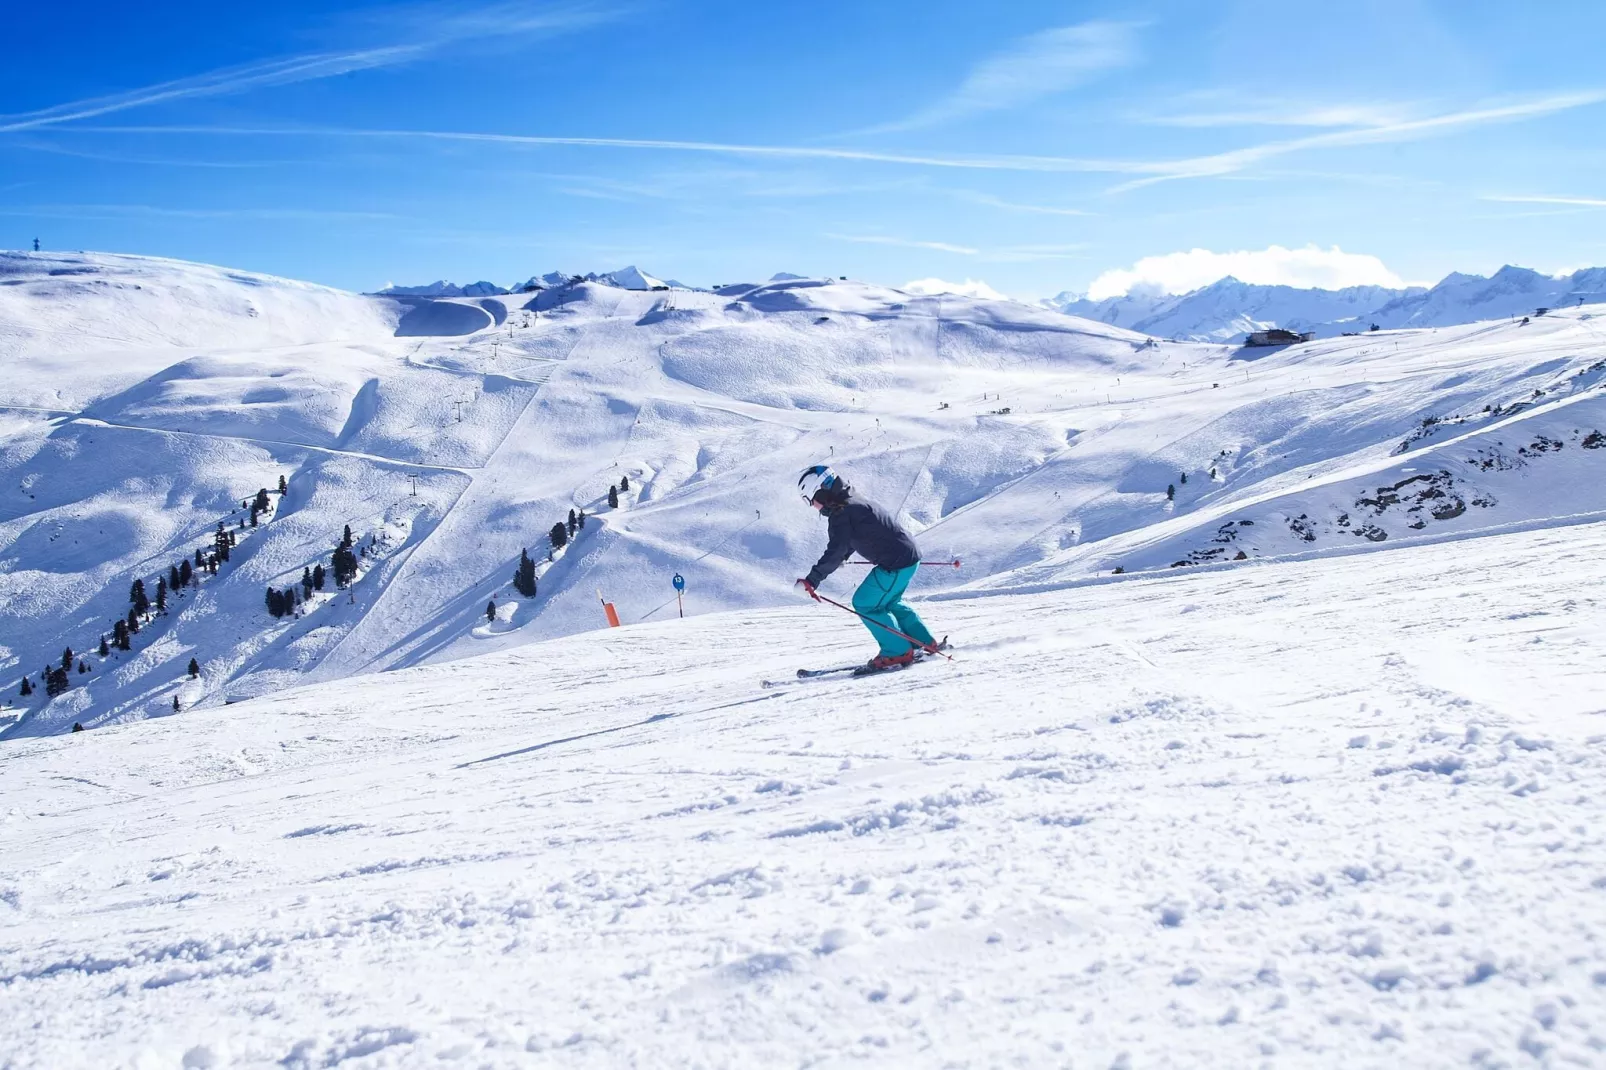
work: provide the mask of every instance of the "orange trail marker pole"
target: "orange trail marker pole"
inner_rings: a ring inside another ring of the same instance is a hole
[[[601,590],[597,588],[597,595],[603,607],[609,627],[613,628],[617,628],[621,626],[620,620],[614,605],[603,597]]]

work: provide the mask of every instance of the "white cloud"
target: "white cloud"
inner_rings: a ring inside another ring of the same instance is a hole
[[[1310,149],[1412,141],[1482,125],[1538,117],[1606,101],[1606,91],[1565,94],[1498,106],[1485,107],[1378,125],[1343,129],[1156,165],[1154,177],[1138,179],[1113,188],[1113,193],[1176,179],[1216,177],[1241,171],[1268,159]]]
[[[1337,289],[1360,285],[1375,285],[1399,288],[1407,284],[1375,256],[1346,253],[1336,246],[1326,250],[1313,245],[1298,250],[1274,245],[1262,250],[1217,253],[1203,248],[1140,259],[1132,268],[1106,271],[1092,283],[1088,296],[1096,301],[1141,289],[1179,295],[1231,276],[1249,284],[1286,285],[1301,288]]]
[[[1072,88],[1101,73],[1127,65],[1136,56],[1133,39],[1134,24],[1094,21],[1042,31],[1022,40],[1011,49],[989,57],[977,64],[954,91],[902,121],[875,129],[882,131],[918,128],[1014,107]]]
[[[223,68],[123,92],[56,105],[24,113],[0,116],[0,134],[57,126],[141,107],[196,98],[233,94],[261,88],[276,87],[413,62],[449,45],[469,40],[483,40],[487,25],[482,18],[425,4],[412,10],[415,23],[426,13],[433,13],[432,23],[418,26],[422,34],[417,40],[392,45],[294,55]],[[581,8],[518,15],[518,5],[503,5],[494,9],[504,16],[497,33],[530,35],[553,34],[583,28],[606,17],[599,9]]]
[[[826,237],[836,240],[862,244],[886,245],[904,248],[923,249],[972,256],[976,255],[981,251],[975,248],[937,241],[927,241],[907,239],[892,236],[827,234]]]
[[[1147,116],[1141,120],[1149,124],[1190,128],[1207,128],[1242,126],[1377,127],[1406,122],[1408,109],[1398,104],[1315,104],[1303,105],[1270,106],[1232,111]]]
[[[932,277],[909,281],[901,288],[907,292],[922,295],[949,294],[974,298],[997,300],[1008,300],[1007,296],[997,291],[984,281],[966,278],[963,282],[954,282]]]
[[[1606,198],[1542,195],[1487,195],[1480,199],[1493,202],[1542,204],[1601,208],[1606,207]]]

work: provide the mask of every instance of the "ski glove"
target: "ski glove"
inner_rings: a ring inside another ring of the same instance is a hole
[[[817,601],[821,600],[820,599],[813,584],[806,578],[800,578],[796,580],[796,586],[801,586],[807,595]]]

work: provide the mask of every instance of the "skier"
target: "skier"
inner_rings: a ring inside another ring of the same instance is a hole
[[[901,632],[917,641],[921,650],[934,654],[943,649],[913,610],[901,599],[919,564],[920,554],[913,539],[888,512],[858,496],[842,478],[822,464],[804,470],[797,483],[803,499],[828,519],[828,546],[809,574],[795,583],[818,602],[817,587],[846,561],[850,554],[856,551],[875,566],[854,593],[851,603],[879,644],[880,652],[865,668],[872,671],[901,668],[914,663],[916,646],[896,632]]]

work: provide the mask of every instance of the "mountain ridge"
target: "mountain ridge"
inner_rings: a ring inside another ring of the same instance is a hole
[[[1508,264],[1489,277],[1453,272],[1431,287],[1354,286],[1337,290],[1245,283],[1230,276],[1181,295],[1139,290],[1096,301],[1068,290],[1039,303],[1058,312],[1121,326],[1160,338],[1229,344],[1243,341],[1249,332],[1277,327],[1324,337],[1367,331],[1374,323],[1385,329],[1452,326],[1481,320],[1531,315],[1538,309],[1606,302],[1606,268],[1583,268],[1566,275],[1552,276]]]

